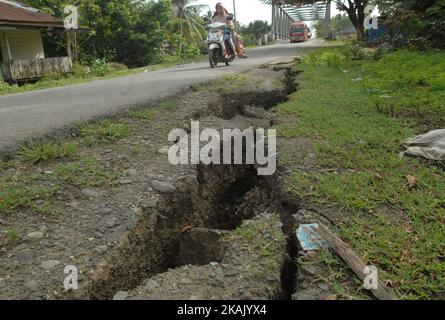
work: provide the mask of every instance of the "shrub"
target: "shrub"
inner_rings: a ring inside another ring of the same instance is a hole
[[[13,93],[17,90],[18,86],[16,85],[11,85],[6,82],[0,81],[0,94],[6,94]]]
[[[111,70],[113,71],[117,71],[128,70],[128,67],[126,65],[119,63],[115,62],[111,62],[109,65]]]
[[[70,157],[75,155],[77,151],[77,146],[72,143],[66,143],[48,142],[34,141],[25,146],[22,146],[18,152],[18,156],[22,159],[29,162],[34,163],[56,159],[61,158]]]
[[[304,63],[310,65],[321,66],[325,66],[337,69],[341,69],[346,62],[351,60],[351,56],[343,50],[335,49],[325,49],[321,50],[318,50],[304,58]]]
[[[100,76],[104,76],[108,74],[108,73],[112,71],[111,65],[104,59],[100,59],[96,59],[92,61],[91,65],[85,68],[85,74],[87,75]]]
[[[183,47],[183,49],[181,53],[181,57],[184,58],[192,58],[197,57],[201,54],[201,50],[196,46],[192,44],[191,44]]]
[[[397,8],[391,12],[386,22],[388,33],[386,41],[396,48],[408,47],[415,49],[440,48],[445,50],[445,43],[443,40],[445,37],[445,22],[443,19],[445,12],[445,1],[441,0],[433,4],[427,4],[425,8],[413,8],[409,9],[401,8]]]
[[[95,123],[82,125],[79,129],[81,136],[84,137],[86,145],[104,144],[110,144],[120,139],[126,138],[130,131],[129,127],[123,124],[106,119]]]

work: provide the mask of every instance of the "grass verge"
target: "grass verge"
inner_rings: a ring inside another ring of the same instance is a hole
[[[319,205],[334,204],[341,209],[337,226],[340,236],[354,248],[367,263],[377,265],[381,279],[395,288],[399,296],[404,299],[431,299],[443,297],[445,286],[445,175],[442,169],[430,166],[422,160],[399,158],[400,142],[416,133],[424,119],[418,121],[411,114],[404,118],[403,114],[393,117],[379,111],[375,105],[376,92],[368,90],[366,83],[372,79],[374,86],[386,87],[388,83],[380,83],[368,70],[374,66],[380,69],[385,60],[374,62],[354,61],[335,56],[339,51],[331,50],[324,60],[320,52],[308,59],[306,64],[297,66],[303,72],[299,79],[301,89],[291,97],[290,101],[279,106],[279,111],[295,120],[278,127],[280,137],[305,137],[311,140],[316,150],[316,158],[311,169],[302,171],[295,170],[293,174],[293,192],[308,201]],[[431,59],[431,55],[425,54],[422,59]],[[415,52],[419,60],[423,56]],[[425,70],[424,78],[429,76]],[[392,61],[394,68],[397,64]],[[436,111],[441,112],[439,106]]]
[[[102,144],[110,144],[117,141],[117,140],[127,138],[130,132],[130,128],[125,124],[114,121],[108,119],[104,119],[96,123],[89,123],[81,126],[79,129],[80,134],[83,138],[83,143],[88,146]]]

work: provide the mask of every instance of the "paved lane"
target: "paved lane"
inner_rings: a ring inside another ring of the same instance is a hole
[[[300,44],[285,43],[249,50],[249,59],[237,59],[232,66],[211,69],[207,62],[192,63],[140,74],[119,78],[97,81],[76,85],[41,90],[5,96],[0,96],[0,151],[4,151],[27,139],[44,135],[57,130],[67,128],[77,123],[90,120],[100,116],[121,112],[131,107],[139,105],[147,105],[159,99],[175,94],[187,86],[213,80],[223,76],[243,72],[262,64],[284,58],[298,56],[323,44],[317,40],[313,40],[306,43]]]

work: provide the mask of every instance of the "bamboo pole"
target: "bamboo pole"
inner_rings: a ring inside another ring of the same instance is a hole
[[[354,252],[350,246],[349,246],[334,234],[325,226],[321,223],[317,223],[319,224],[317,231],[330,245],[349,266],[356,275],[364,282],[367,276],[364,271],[367,266],[363,260]],[[398,300],[392,289],[389,289],[379,278],[377,288],[378,289],[370,289],[375,297],[380,300]]]

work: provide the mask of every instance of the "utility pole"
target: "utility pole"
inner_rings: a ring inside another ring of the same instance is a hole
[[[273,39],[276,40],[276,6],[274,0],[272,3],[272,31]]]
[[[236,0],[233,0],[233,8],[234,20],[235,32],[237,28],[237,24],[236,11]]]
[[[326,9],[326,15],[324,21],[325,37],[326,39],[330,39],[332,38],[331,29],[331,0],[327,0]]]

